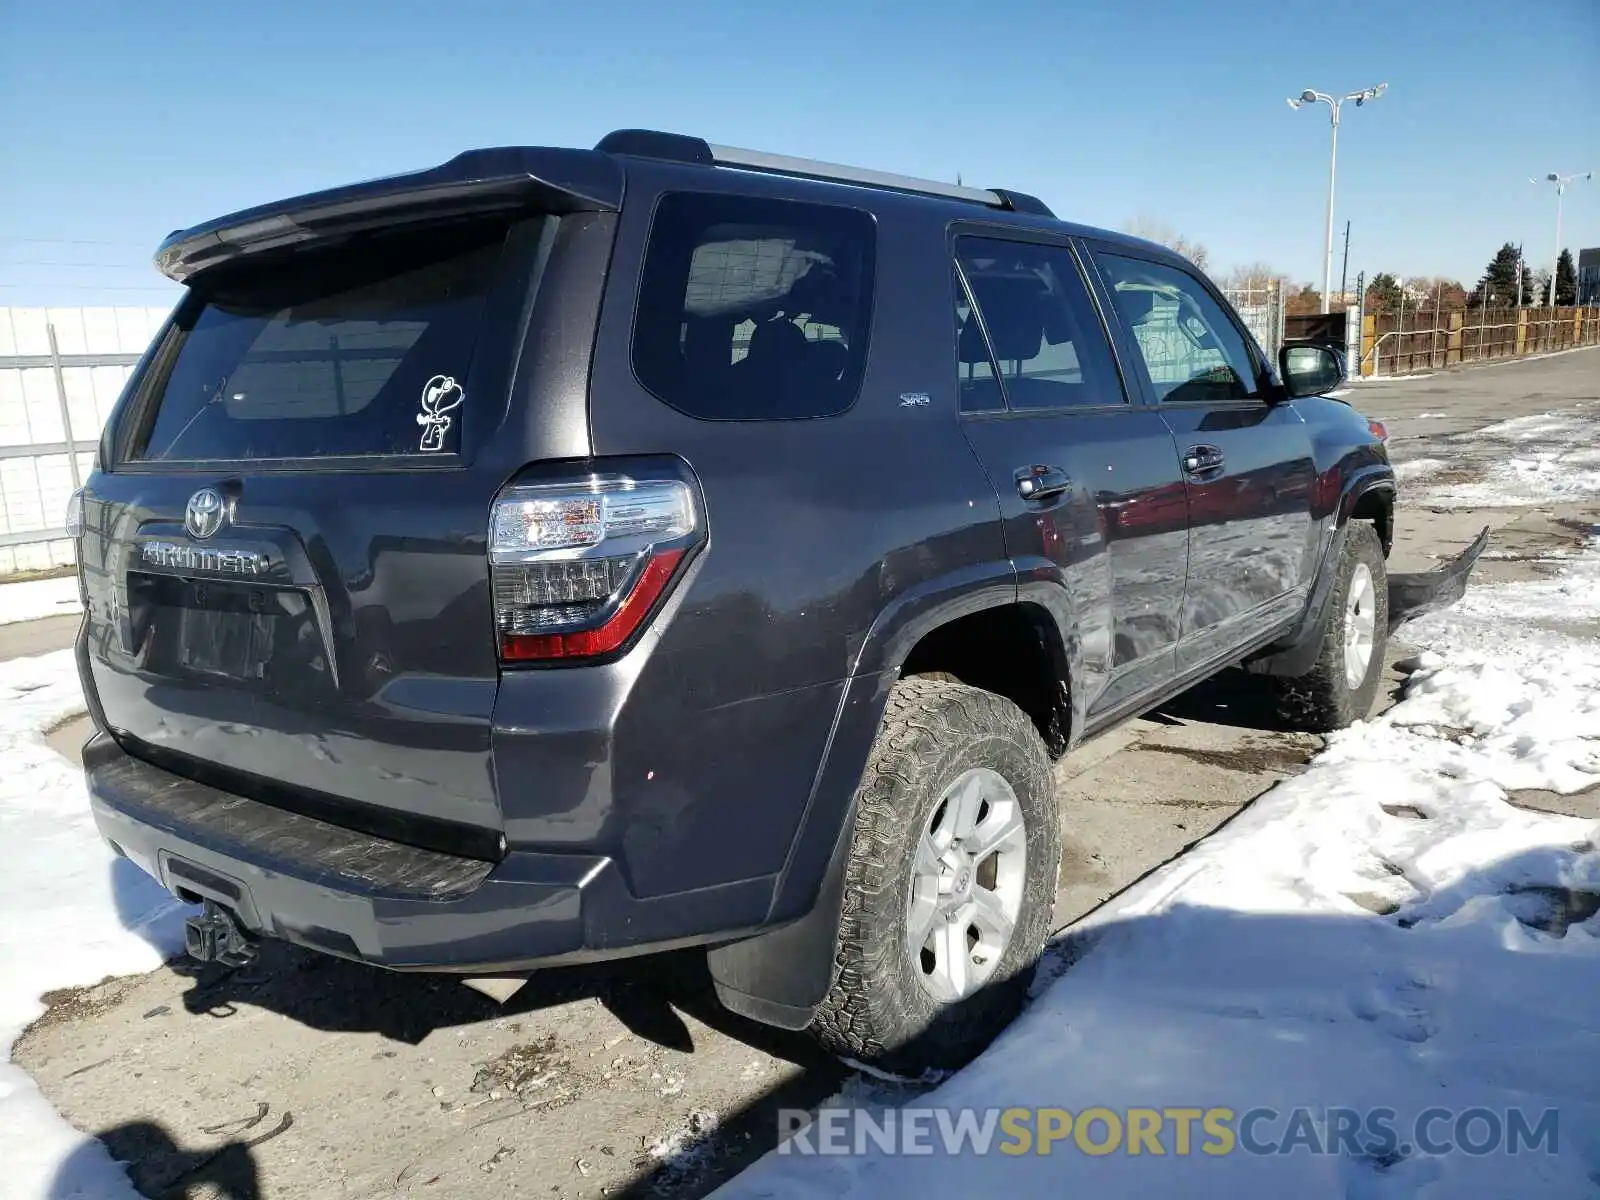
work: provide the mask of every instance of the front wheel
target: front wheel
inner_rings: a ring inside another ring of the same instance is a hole
[[[1020,1008],[1052,916],[1061,845],[1051,770],[1044,742],[1024,712],[1003,697],[948,680],[920,677],[896,683],[858,791],[833,984],[813,1018],[812,1032],[834,1052],[896,1071],[961,1065],[984,1047]]]
[[[1323,733],[1342,728],[1370,714],[1383,671],[1388,629],[1387,578],[1382,546],[1375,529],[1366,521],[1352,521],[1347,528],[1323,629],[1319,655],[1312,669],[1300,677],[1273,679],[1283,715],[1299,729]]]

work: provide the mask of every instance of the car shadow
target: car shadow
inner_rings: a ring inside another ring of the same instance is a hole
[[[1291,732],[1296,728],[1283,714],[1271,683],[1267,678],[1239,669],[1230,669],[1222,672],[1181,693],[1145,715],[1145,719],[1168,725],[1197,722],[1272,732]]]
[[[122,1164],[133,1187],[148,1200],[182,1200],[203,1195],[207,1200],[262,1200],[263,1194],[254,1148],[292,1127],[293,1118],[288,1112],[274,1117],[264,1104],[254,1116],[204,1130],[209,1134],[251,1134],[226,1138],[221,1144],[204,1150],[182,1150],[166,1127],[155,1121],[132,1121],[96,1132],[96,1141],[87,1142],[62,1161],[45,1200],[77,1200],[103,1194],[114,1185],[115,1164]]]
[[[717,1001],[703,954],[690,950],[532,972],[523,986],[503,1005],[469,988],[453,975],[391,971],[266,939],[253,963],[234,969],[197,963],[183,955],[168,964],[170,970],[193,981],[181,998],[187,1013],[225,1019],[243,1005],[268,1010],[311,1028],[334,1033],[370,1033],[413,1046],[438,1030],[528,1014],[585,999],[594,999],[635,1036],[667,1049],[691,1053],[696,1046],[684,1013],[724,1035],[800,1067],[815,1068],[829,1061],[808,1037],[746,1020],[728,1011]]]
[[[175,897],[128,858],[119,855],[111,859],[109,884],[114,908],[123,927],[140,937],[169,958],[182,952],[184,945],[183,921],[198,910]]]
[[[722,1115],[717,1126],[719,1179],[727,1177],[771,1148],[780,1110],[811,1109],[837,1093],[852,1071],[807,1035],[760,1024],[729,1012],[716,998],[703,953],[690,950],[533,972],[522,988],[502,1005],[446,975],[398,973],[268,940],[253,963],[231,970],[182,958],[169,962],[169,969],[194,981],[181,998],[185,1011],[199,1018],[228,1019],[244,1006],[265,1009],[315,1029],[333,1033],[369,1032],[413,1046],[437,1030],[523,1016],[591,998],[638,1039],[687,1054],[698,1050],[688,1017],[722,1035],[798,1068],[735,1112]],[[677,1177],[670,1171],[661,1179],[666,1194],[674,1194]],[[239,1200],[254,1194],[240,1191]]]

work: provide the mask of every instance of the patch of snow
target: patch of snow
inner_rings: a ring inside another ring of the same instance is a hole
[[[33,620],[56,615],[73,615],[82,612],[77,576],[0,584],[0,625]]]
[[[1522,582],[1472,586],[1460,603],[1442,612],[1430,615],[1402,629],[1408,642],[1416,631],[1430,643],[1449,651],[1483,652],[1508,642],[1516,643],[1525,655],[1541,657],[1541,648],[1547,653],[1575,654],[1583,661],[1600,652],[1600,645],[1582,640],[1573,645],[1550,643],[1536,624],[1550,620],[1580,623],[1600,620],[1600,542],[1591,539],[1578,551],[1549,552],[1561,555],[1563,571],[1549,578]]]
[[[1493,423],[1478,430],[1475,436],[1498,440],[1530,440],[1538,438],[1564,437],[1585,430],[1594,419],[1580,414],[1554,413],[1541,413],[1512,418]]]
[[[44,732],[85,709],[72,652],[64,651],[0,663],[0,844],[6,848],[4,872],[0,872],[0,1098],[0,1162],[5,1164],[6,1195],[22,1200],[64,1200],[76,1196],[105,1200],[136,1196],[126,1176],[100,1143],[73,1130],[39,1093],[32,1079],[9,1059],[11,1047],[24,1028],[44,1011],[41,993],[153,969],[182,948],[181,905],[130,863],[116,858],[95,831],[81,772],[45,744]]]
[[[1448,465],[1444,459],[1422,457],[1393,464],[1396,478],[1401,481],[1418,478],[1441,470]]]
[[[1595,447],[1600,425],[1591,413],[1549,413],[1510,419],[1487,426],[1472,435],[1474,443],[1485,443],[1497,453],[1485,464],[1481,479],[1431,488],[1414,502],[1435,507],[1500,507],[1587,501],[1600,493],[1600,448]]]
[[[1507,802],[1507,788],[1570,793],[1600,784],[1600,643],[1537,622],[1583,622],[1600,607],[1600,551],[1591,546],[1559,579],[1472,589],[1461,606],[1406,626],[1406,641],[1428,647],[1412,664],[1404,700],[1384,716],[1335,734],[1304,774],[1278,785],[1220,830],[1068,931],[1053,967],[1048,956],[1030,1008],[975,1062],[912,1102],[916,1107],[1109,1109],[1232,1108],[1393,1110],[1402,1139],[1429,1108],[1521,1110],[1534,1125],[1548,1108],[1558,1110],[1558,1152],[1268,1154],[1178,1155],[1170,1123],[1161,1134],[1165,1154],[1088,1156],[1068,1138],[1049,1154],[947,1154],[936,1135],[926,1155],[892,1155],[870,1140],[860,1155],[818,1156],[774,1152],[718,1193],[731,1197],[918,1197],[928,1195],[1167,1197],[1284,1196],[1371,1200],[1428,1195],[1477,1200],[1513,1195],[1592,1199],[1600,1173],[1600,1018],[1589,999],[1600,993],[1600,823],[1527,811]],[[904,1100],[865,1080],[858,1096],[842,1094],[837,1103],[873,1111]],[[1585,896],[1591,903],[1557,911],[1552,897]],[[1284,1122],[1262,1126],[1282,1138]]]
[[[646,1147],[645,1158],[659,1165],[657,1185],[692,1176],[716,1157],[717,1148],[714,1138],[718,1125],[717,1115],[711,1110],[695,1109],[671,1132]]]
[[[1416,419],[1426,419],[1445,418],[1450,414],[1442,412],[1423,412],[1416,414]]]
[[[1348,382],[1368,384],[1418,381],[1432,378],[1438,373],[1434,372],[1422,372],[1413,374],[1370,375],[1362,377],[1353,378]]]

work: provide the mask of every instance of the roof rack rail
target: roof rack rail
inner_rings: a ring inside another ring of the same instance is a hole
[[[941,197],[1054,218],[1054,213],[1041,201],[1029,194],[1003,189],[980,189],[873,170],[708,143],[698,137],[650,130],[630,129],[615,131],[605,136],[596,146],[598,151],[708,165],[721,165],[811,179],[846,183]]]

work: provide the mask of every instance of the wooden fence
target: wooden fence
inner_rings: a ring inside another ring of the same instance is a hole
[[[1360,370],[1362,376],[1411,374],[1460,364],[1553,352],[1579,346],[1600,344],[1600,306],[1589,307],[1473,309],[1436,312],[1427,307],[1402,313],[1368,314],[1363,319]]]

